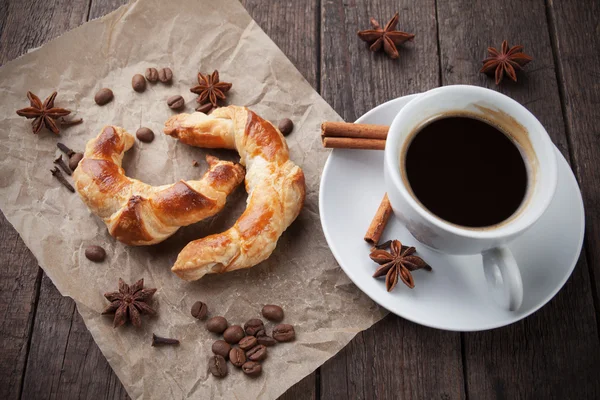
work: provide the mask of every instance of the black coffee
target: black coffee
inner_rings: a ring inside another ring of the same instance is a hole
[[[526,165],[519,150],[509,137],[497,128],[477,119],[460,116],[438,118],[418,131],[407,148],[405,159],[406,177],[415,197],[432,213],[448,222],[468,227],[484,227],[497,224],[509,218],[519,208],[526,194],[528,179]]]

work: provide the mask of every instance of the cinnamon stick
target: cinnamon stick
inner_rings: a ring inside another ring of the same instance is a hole
[[[324,122],[321,126],[321,133],[323,137],[339,137],[354,138],[371,139],[386,140],[389,126],[368,124],[361,124],[342,122]]]
[[[352,138],[346,137],[322,137],[323,147],[330,148],[352,149],[385,150],[385,140],[373,139]]]
[[[391,203],[390,205],[389,199],[386,192],[383,198],[378,209],[376,214],[371,223],[364,238],[365,241],[371,245],[377,245],[384,231],[388,221],[392,213]]]

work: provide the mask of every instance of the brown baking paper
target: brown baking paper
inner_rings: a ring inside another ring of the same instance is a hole
[[[386,314],[353,285],[337,265],[322,234],[318,206],[319,179],[328,152],[322,148],[319,133],[320,122],[341,119],[314,90],[236,0],[179,0],[175,1],[149,0],[131,3],[98,20],[90,22],[0,68],[0,207],[61,293],[74,299],[87,327],[132,398],[275,398],[343,348],[358,332],[369,327]],[[180,251],[189,241],[230,228],[246,206],[243,185],[230,197],[224,210],[213,218],[182,229],[164,243],[148,247],[129,247],[112,239],[102,221],[90,213],[77,194],[71,194],[51,176],[52,161],[59,153],[56,147],[58,140],[79,151],[107,124],[120,125],[133,134],[141,125],[153,129],[157,138],[150,144],[138,142],[125,156],[124,166],[128,175],[154,185],[169,184],[181,179],[197,179],[207,168],[203,155],[207,153],[234,160],[240,157],[229,151],[208,151],[190,147],[162,134],[163,123],[174,113],[166,105],[166,98],[179,93],[186,99],[185,112],[193,112],[196,96],[188,90],[195,85],[197,72],[211,72],[218,68],[222,80],[234,83],[227,102],[247,106],[275,123],[286,116],[295,121],[295,131],[287,137],[292,159],[304,169],[308,196],[300,216],[280,239],[277,248],[268,260],[253,268],[220,275],[212,275],[195,282],[183,282],[169,270]],[[223,315],[234,325],[259,316],[263,304],[280,304],[285,310],[285,322],[296,326],[297,341],[271,347],[261,376],[252,380],[229,364],[229,376],[219,381],[206,371],[212,342],[218,338],[190,315],[191,305],[199,299],[207,303],[212,316]],[[144,277],[146,286],[158,288],[154,302],[158,317],[143,317],[143,327],[137,330],[130,325],[117,329],[112,328],[112,317],[99,315],[107,303],[102,293],[116,290],[119,276],[130,283]],[[74,110],[73,117],[82,117],[85,123],[63,129],[60,139],[45,129],[38,135],[31,134],[31,121],[16,115],[15,110],[29,105],[25,95],[29,89],[43,99],[58,89],[57,106]],[[132,91],[131,77],[149,67],[170,66],[174,73],[173,85],[149,84],[144,94]],[[106,262],[95,264],[84,258],[84,248],[91,244],[103,245],[108,255]],[[152,333],[180,339],[181,346],[156,348],[150,346]],[[95,92],[105,86],[115,92],[115,100],[101,108],[93,102]],[[201,162],[199,167],[192,167],[193,159]]]

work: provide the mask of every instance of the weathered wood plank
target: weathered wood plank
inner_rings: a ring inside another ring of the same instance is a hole
[[[63,399],[71,398],[84,399],[121,399],[128,398],[125,390],[95,343],[78,312],[72,299],[62,296],[46,275],[43,276],[40,294],[40,300],[37,310],[22,395],[22,399],[35,399],[40,398]]]
[[[0,15],[0,65],[23,54],[29,49],[37,47],[86,21],[89,1],[63,0],[48,1],[44,0],[30,0],[26,1],[14,0],[3,0]]]
[[[321,86],[323,97],[348,121],[352,121],[365,112],[386,101],[400,96],[420,92],[439,85],[439,72],[434,1],[423,1],[416,7],[414,2],[404,1],[390,3],[385,1],[361,2],[338,1],[323,2]],[[320,391],[322,399],[339,398],[441,398],[465,398],[462,369],[460,335],[419,326],[391,315],[370,329],[360,334],[341,352],[320,368]],[[404,45],[400,50],[400,60],[391,60],[382,53],[370,53],[368,46],[357,37],[356,31],[370,28],[369,18],[374,16],[383,26],[397,10],[400,14],[398,29],[416,34],[415,40]]]
[[[29,349],[31,326],[35,312],[35,303],[41,279],[41,271],[34,256],[25,246],[18,234],[6,219],[0,212],[0,292],[3,294],[0,299],[0,347],[1,351],[0,364],[0,399],[18,399],[21,389],[24,369]]]
[[[588,278],[585,263],[582,257],[573,275],[566,285],[550,303],[533,315],[523,321],[501,329],[485,332],[465,334],[465,353],[467,377],[467,388],[470,399],[507,399],[520,398],[543,399],[598,399],[600,394],[600,384],[598,380],[598,371],[600,371],[600,352],[595,320],[593,314],[593,307],[583,305],[576,299],[581,298],[587,299],[591,304],[591,291],[579,285]]]
[[[593,398],[598,389],[597,371],[600,352],[589,277],[585,256],[582,256],[571,279],[555,299],[534,315],[520,322],[501,329],[464,335],[467,387],[469,398]],[[518,83],[507,82],[497,89],[526,106],[542,123],[563,154],[569,155],[548,27],[546,22],[544,1],[522,2],[517,0],[505,1],[500,5],[491,6],[488,1],[453,0],[446,2],[438,2],[438,15],[443,84],[465,83],[496,88],[492,79],[478,73],[488,46],[499,47],[503,39],[507,39],[511,45],[523,44],[526,52],[535,58],[518,77]]]
[[[75,310],[64,358],[63,371],[58,389],[56,393],[56,399],[68,399],[72,398],[93,400],[98,398],[107,399],[129,399],[127,392],[101,352],[84,323],[79,313]]]
[[[438,59],[434,0],[419,2],[418,8],[415,3],[406,0],[395,2],[380,1],[350,3],[340,0],[323,2],[321,61],[321,71],[322,95],[345,120],[351,121],[379,104],[397,97],[424,91],[439,86],[439,63]],[[396,60],[389,59],[383,52],[373,53],[369,51],[368,44],[360,40],[356,34],[358,30],[370,29],[369,18],[374,17],[383,26],[397,10],[400,14],[398,28],[416,35],[415,41],[404,44],[399,50],[400,58]]]
[[[312,373],[290,388],[281,396],[280,395],[279,400],[318,400],[316,386],[316,373]]]
[[[321,384],[320,391],[322,399],[344,398],[361,399],[395,399],[399,398],[412,399],[465,399],[461,355],[460,334],[437,330],[417,325],[393,315],[389,315],[370,329],[358,335],[347,347],[321,367]]]
[[[582,190],[586,213],[586,251],[595,290],[596,317],[600,324],[600,247],[597,243],[600,239],[600,168],[598,167],[600,158],[600,91],[599,72],[600,58],[600,41],[598,23],[600,19],[600,5],[599,1],[549,1],[549,14],[552,25],[551,35],[555,45],[560,89],[563,101],[567,133],[571,146],[572,162]]]
[[[318,0],[313,0],[300,2],[295,1],[240,0],[248,12],[258,24],[281,49],[314,88],[317,88],[318,55],[319,47],[319,34],[318,30],[319,14]]]
[[[92,20],[103,16],[113,11],[124,4],[128,3],[128,0],[91,0],[91,3],[89,13],[88,20]]]

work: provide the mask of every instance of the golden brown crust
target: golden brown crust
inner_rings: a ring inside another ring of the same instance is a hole
[[[146,199],[144,199],[140,196],[135,195],[130,197],[127,203],[121,212],[116,222],[110,227],[110,234],[118,240],[125,243],[131,243],[143,241],[151,241],[153,238],[146,228],[143,217],[142,206]]]
[[[211,147],[216,143],[225,143],[227,147],[237,149],[241,157],[241,163],[247,166],[246,185],[249,196],[247,208],[232,228],[224,232],[206,237],[189,243],[180,253],[172,271],[185,280],[196,280],[208,273],[220,273],[253,266],[268,258],[273,251],[280,236],[299,214],[305,199],[305,179],[302,170],[290,160],[287,144],[283,136],[272,124],[246,108],[230,106],[216,109],[209,117],[201,113],[176,115],[166,122],[164,132],[187,144],[203,147]]]
[[[214,209],[218,205],[216,201],[192,189],[186,182],[182,180],[172,185],[168,188],[157,193],[152,199],[152,205],[155,209],[159,218],[164,215],[173,218],[188,218],[190,213],[201,213],[208,209]]]
[[[94,159],[89,159],[83,158],[79,164],[77,170],[83,171],[90,176],[98,187],[98,190],[105,195],[115,194],[123,190],[124,187],[131,184],[131,180],[121,173],[121,169],[118,165],[111,161]]]
[[[213,215],[223,208],[226,198],[243,179],[245,170],[241,165],[225,161],[221,161],[214,157],[208,156],[209,169],[200,181],[180,181],[168,186],[154,187],[126,176],[121,166],[123,155],[134,143],[133,137],[121,128],[109,126],[102,129],[99,135],[88,142],[84,156],[73,175],[76,189],[91,211],[103,219],[111,235],[122,242],[132,245],[146,245],[158,243],[173,234],[180,227],[194,223]]]
[[[283,137],[274,126],[261,118],[254,112],[247,110],[247,120],[245,128],[245,133],[249,141],[254,142],[254,146],[250,147],[251,151],[250,155],[253,157],[261,156],[266,160],[272,162],[277,162],[282,160],[277,160],[277,156],[283,157],[285,162],[290,157],[287,153],[287,146]]]

